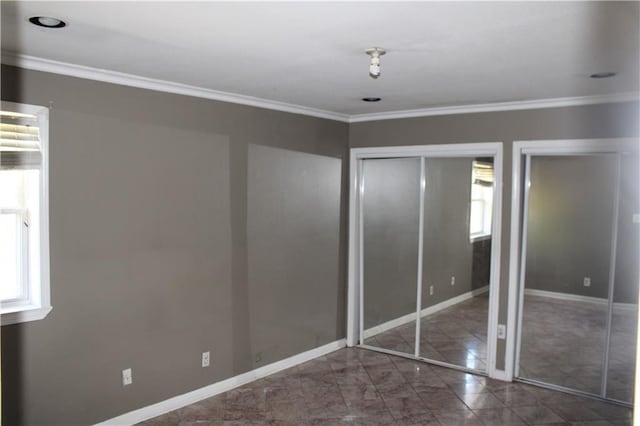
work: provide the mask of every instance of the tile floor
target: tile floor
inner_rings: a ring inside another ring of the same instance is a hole
[[[214,397],[147,421],[144,425],[350,425],[565,425],[631,425],[631,410],[620,406],[573,396],[518,383],[507,383],[406,359],[357,348],[346,348]]]
[[[607,305],[573,301],[568,301],[525,295],[522,346],[520,363],[521,367],[520,376],[596,394],[600,393],[605,342],[607,314]],[[607,384],[607,395],[612,398],[624,401],[632,401],[634,375],[629,373],[635,371],[635,340],[637,324],[637,311],[632,308],[614,307]]]
[[[481,371],[486,371],[486,350],[489,292],[465,301],[421,319],[420,353],[422,357],[454,364]],[[415,350],[415,322],[381,333],[365,340],[365,344],[373,346],[405,353],[414,354]]]
[[[520,377],[558,385],[600,395],[601,378],[607,311],[607,305],[563,300],[527,295],[525,297]],[[420,344],[422,357],[451,363],[485,372],[488,293],[463,302],[422,319]],[[633,398],[633,374],[628,373],[635,371],[635,344],[637,310],[627,308],[615,308],[613,314],[611,344],[607,385],[607,395],[614,399],[631,402]],[[364,340],[367,345],[413,354],[415,345],[415,323],[410,323]]]

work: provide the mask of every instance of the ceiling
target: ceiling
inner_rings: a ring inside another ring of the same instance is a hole
[[[227,94],[240,95],[344,116],[467,105],[633,93],[639,91],[640,3],[636,2],[224,2],[2,2],[2,48],[5,59],[22,55],[186,85]],[[368,58],[363,50],[373,46],[382,46],[389,52],[381,58],[382,75],[377,81],[368,77]],[[36,15],[55,16],[69,23],[65,29],[44,29],[29,24],[27,18]],[[616,77],[598,80],[589,78],[590,73],[616,71]],[[365,96],[381,96],[383,101],[373,104],[360,101]]]

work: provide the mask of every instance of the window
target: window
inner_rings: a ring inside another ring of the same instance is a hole
[[[42,319],[50,312],[49,281],[48,235],[48,109],[44,107],[3,102],[0,111],[0,312],[2,325]]]
[[[473,160],[472,165],[471,194],[470,221],[469,220],[470,238],[471,242],[481,239],[489,238],[491,235],[493,198],[493,187],[494,175],[493,162],[489,159],[485,160]]]

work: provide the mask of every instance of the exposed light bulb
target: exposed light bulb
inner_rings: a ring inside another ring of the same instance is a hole
[[[375,47],[365,50],[365,51],[371,58],[369,69],[369,74],[372,78],[377,79],[380,75],[381,71],[380,70],[380,56],[386,53],[385,49]]]
[[[369,69],[369,73],[372,78],[378,78],[380,75],[380,60],[378,56],[373,56],[371,60],[370,66]]]

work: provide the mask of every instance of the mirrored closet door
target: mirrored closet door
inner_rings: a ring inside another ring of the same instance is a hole
[[[407,354],[415,355],[416,329],[416,297],[417,291],[420,207],[421,158],[398,158],[394,159],[366,159],[362,165],[363,187],[361,227],[362,237],[363,301],[364,343],[370,346]]]
[[[521,270],[521,308],[518,377],[539,384],[625,402],[632,402],[637,316],[638,284],[638,235],[637,222],[639,183],[637,154],[620,152],[564,155],[525,155],[525,166]]]
[[[366,158],[360,161],[358,219],[359,226],[360,324],[360,342],[364,347],[477,372],[486,372],[492,252],[496,181],[494,155],[479,155],[470,156],[424,156],[397,158]]]

